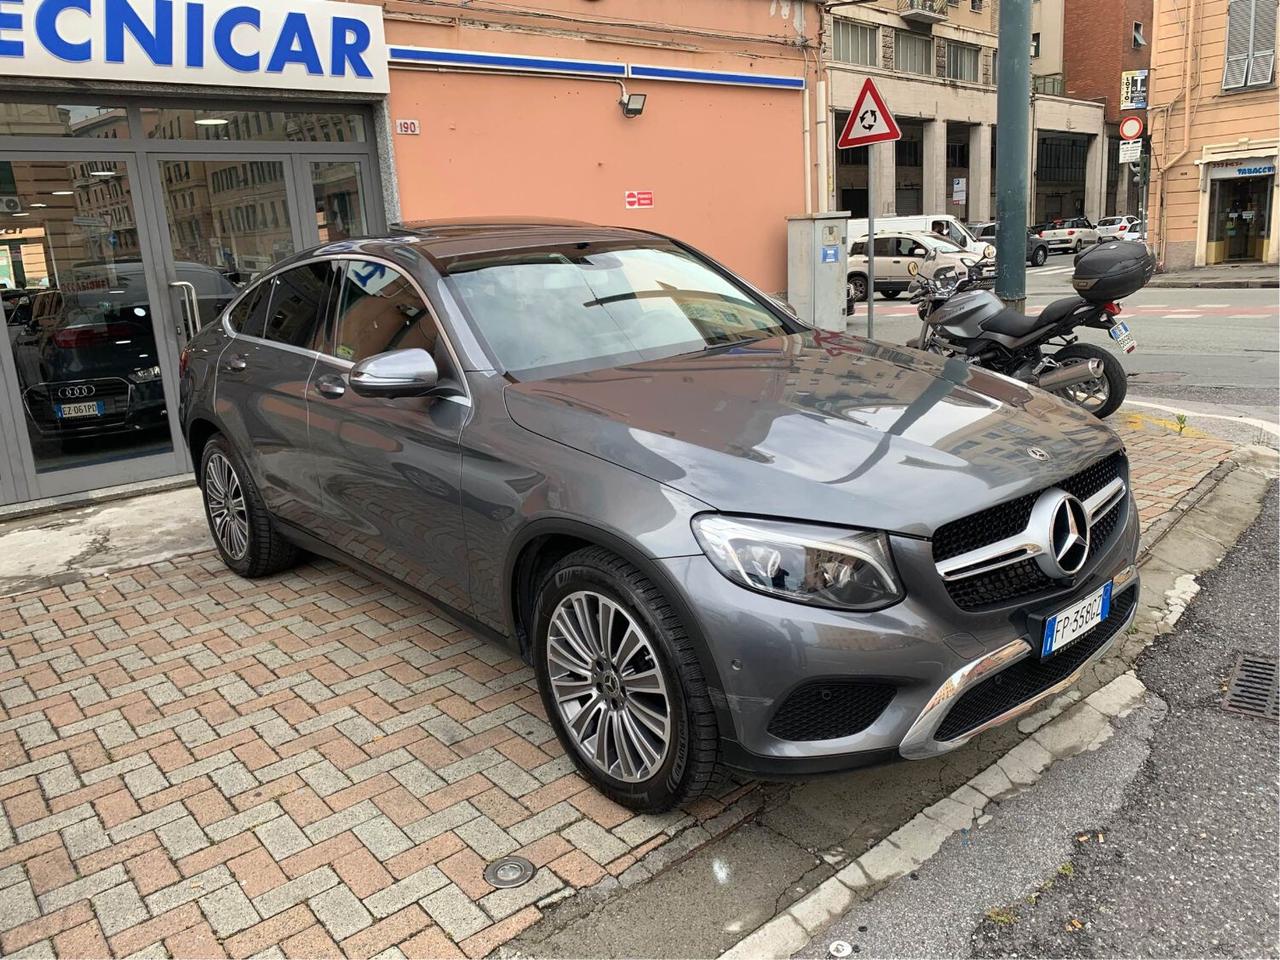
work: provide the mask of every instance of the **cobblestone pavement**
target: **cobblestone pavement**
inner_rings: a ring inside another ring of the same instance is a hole
[[[529,668],[498,647],[469,635],[421,604],[326,561],[253,583],[233,575],[210,552],[0,599],[0,952],[7,956],[407,956],[483,956],[541,918],[541,906],[614,877],[641,879],[664,850],[685,850],[734,825],[734,802],[753,787],[737,785],[666,816],[636,816],[596,794],[573,771],[544,717]],[[1117,424],[1127,438],[1144,527],[1156,521],[1229,454],[1229,445],[1141,417]],[[533,881],[514,890],[494,890],[482,877],[486,863],[509,852],[526,856],[538,869]]]

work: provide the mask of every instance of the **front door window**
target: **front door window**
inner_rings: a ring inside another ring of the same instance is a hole
[[[13,200],[0,215],[0,282],[8,343],[17,377],[7,400],[22,412],[37,474],[173,451],[145,259],[142,254],[132,181],[123,161],[99,160],[35,161],[0,161],[3,177],[11,182]]]

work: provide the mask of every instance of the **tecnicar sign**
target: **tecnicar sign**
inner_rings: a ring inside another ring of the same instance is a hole
[[[388,57],[380,6],[319,0],[5,0],[0,0],[0,77],[62,78],[362,92],[381,95],[389,91]]]

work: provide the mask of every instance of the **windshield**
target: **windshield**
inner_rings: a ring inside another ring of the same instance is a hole
[[[966,248],[934,234],[913,235],[913,239],[918,241],[929,249],[937,252],[948,253],[964,253]]]
[[[1122,218],[1115,217],[1113,218],[1103,218],[1098,223],[1099,226],[1111,226],[1120,224],[1126,221]]]
[[[501,365],[522,380],[591,370],[750,342],[793,332],[763,304],[690,254],[673,245],[636,246],[629,244],[584,243],[473,258],[449,265],[445,282]]]

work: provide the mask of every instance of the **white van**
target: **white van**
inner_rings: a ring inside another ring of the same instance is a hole
[[[980,257],[984,256],[984,250],[989,244],[980,240],[955,217],[950,215],[920,215],[916,216],[894,216],[876,217],[875,224],[877,231],[914,232],[932,232],[947,239]],[[864,237],[868,232],[868,222],[866,218],[848,220],[848,237]]]

